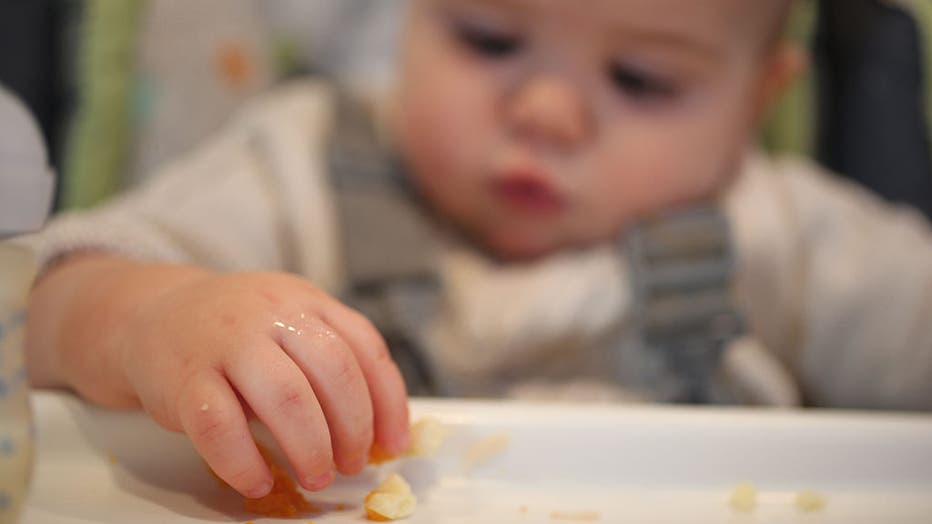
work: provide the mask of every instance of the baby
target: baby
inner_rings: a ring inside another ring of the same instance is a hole
[[[291,84],[257,102],[211,143],[172,164],[151,184],[96,211],[61,218],[31,242],[46,267],[31,297],[27,338],[30,378],[36,386],[67,387],[104,407],[142,407],[163,427],[185,433],[216,473],[245,496],[262,496],[271,488],[271,476],[252,440],[246,421],[254,415],[271,430],[306,489],[321,489],[339,473],[359,473],[374,442],[391,454],[407,448],[406,385],[444,394],[495,395],[575,384],[611,397],[616,389],[635,391],[640,399],[669,400],[647,349],[622,349],[636,318],[645,319],[644,285],[631,256],[620,254],[617,241],[639,225],[677,209],[706,209],[679,225],[713,224],[682,242],[683,261],[709,260],[738,268],[728,287],[756,342],[721,357],[736,399],[773,403],[929,409],[932,402],[932,237],[926,224],[907,212],[892,210],[801,162],[766,160],[751,147],[756,125],[801,64],[798,52],[780,39],[789,0],[411,0],[399,84],[387,103],[368,114],[327,86],[308,81]],[[730,233],[715,226],[719,213],[731,226]],[[727,390],[713,375],[708,390]],[[696,282],[718,282],[699,270]],[[702,360],[719,361],[715,347]]]

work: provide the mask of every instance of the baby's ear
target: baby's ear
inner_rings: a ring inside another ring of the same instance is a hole
[[[754,112],[755,119],[758,123],[764,118],[767,112],[779,99],[784,92],[809,66],[808,53],[797,44],[786,41],[774,45],[771,51],[765,57],[758,84]]]

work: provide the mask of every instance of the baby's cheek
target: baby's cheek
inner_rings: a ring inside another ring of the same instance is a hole
[[[642,164],[629,163],[625,168],[614,170],[611,175],[602,178],[588,190],[588,204],[582,208],[578,221],[590,236],[610,237],[619,233],[636,220],[664,210],[701,199],[711,194],[718,183],[716,177],[704,172],[691,170],[674,162],[659,159],[655,162]]]

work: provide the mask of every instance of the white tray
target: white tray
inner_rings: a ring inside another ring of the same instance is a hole
[[[356,478],[340,478],[329,489],[307,496],[325,512],[290,521],[258,518],[242,512],[241,497],[217,485],[184,436],[168,433],[140,414],[102,411],[66,395],[39,393],[34,396],[38,435],[38,463],[22,524],[270,522],[348,523],[365,521],[361,503],[366,493],[391,471],[398,471],[411,482],[420,500],[416,514],[405,522],[431,524],[505,522],[538,523],[573,522],[560,516],[605,523],[932,523],[932,416],[825,412],[771,412],[701,408],[623,407],[412,400],[413,417],[434,416],[450,426],[450,436],[434,458],[408,459],[370,468]],[[471,469],[463,461],[477,441],[504,434],[511,440],[503,452]],[[738,512],[727,503],[734,486],[740,482],[751,482],[758,491],[758,505],[750,515]],[[800,490],[812,490],[824,496],[827,506],[817,513],[802,513],[793,502]]]

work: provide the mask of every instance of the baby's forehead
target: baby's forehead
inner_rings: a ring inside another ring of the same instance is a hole
[[[523,25],[554,23],[569,30],[582,25],[593,25],[616,31],[621,34],[629,33],[634,34],[650,29],[661,29],[670,33],[699,34],[703,32],[722,37],[739,37],[744,35],[767,38],[779,31],[792,0],[586,0],[582,2],[567,0],[414,0],[422,6],[442,4],[510,13],[519,16]]]

